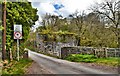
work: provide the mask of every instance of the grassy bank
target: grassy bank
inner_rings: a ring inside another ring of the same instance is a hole
[[[72,54],[68,56],[64,59],[66,60],[74,62],[79,62],[92,63],[103,64],[113,66],[118,66],[120,58],[116,57],[104,58],[98,58],[93,55],[86,55],[76,54]]]
[[[32,62],[32,60],[30,59],[20,59],[20,61],[13,61],[6,66],[3,67],[2,76],[8,76],[17,75],[21,75],[25,74],[25,70]]]

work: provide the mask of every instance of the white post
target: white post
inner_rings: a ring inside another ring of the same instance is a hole
[[[19,62],[19,39],[17,39],[17,58]]]
[[[117,52],[115,48],[115,50],[115,56],[116,58],[116,54]]]
[[[106,57],[107,59],[108,55],[108,51],[109,50],[105,49]]]
[[[59,56],[60,54],[60,59],[62,57],[61,54],[61,50],[62,52],[61,47],[58,47],[61,49],[59,50],[60,52]]]

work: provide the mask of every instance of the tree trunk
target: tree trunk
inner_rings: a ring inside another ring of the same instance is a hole
[[[80,37],[78,37],[78,42],[77,46],[80,46],[80,41],[81,43]]]
[[[117,36],[116,34],[117,40],[117,48],[120,48],[120,30],[116,28],[116,30]]]
[[[118,46],[116,47],[120,48],[120,37],[118,37]]]

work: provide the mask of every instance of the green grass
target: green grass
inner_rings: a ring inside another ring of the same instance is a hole
[[[86,55],[76,54],[72,54],[70,55],[64,59],[75,62],[84,62],[88,63],[95,62],[96,61],[96,57],[93,55]]]
[[[64,59],[66,60],[74,62],[79,62],[92,63],[103,64],[113,66],[118,66],[120,58],[116,57],[104,58],[98,58],[93,55],[88,55],[76,54],[72,54],[68,56]]]
[[[101,58],[97,59],[96,63],[99,63],[112,66],[118,66],[120,59],[120,58],[116,57],[112,57],[108,58]]]
[[[14,61],[10,62],[14,65],[8,66],[7,67],[3,69],[2,74],[2,76],[8,76],[17,75],[21,75],[25,74],[25,70],[32,62],[32,60],[30,59],[20,59],[20,61]]]

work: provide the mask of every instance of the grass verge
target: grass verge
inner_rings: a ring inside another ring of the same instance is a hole
[[[102,58],[98,58],[93,55],[88,55],[76,54],[72,54],[68,56],[64,59],[66,60],[74,62],[79,62],[92,63],[102,64],[112,66],[118,66],[120,58],[118,57]]]
[[[2,72],[2,76],[10,76],[14,75],[17,76],[21,76],[25,74],[25,70],[32,62],[32,60],[30,59],[20,59],[20,61],[13,61],[6,66],[4,66]]]

